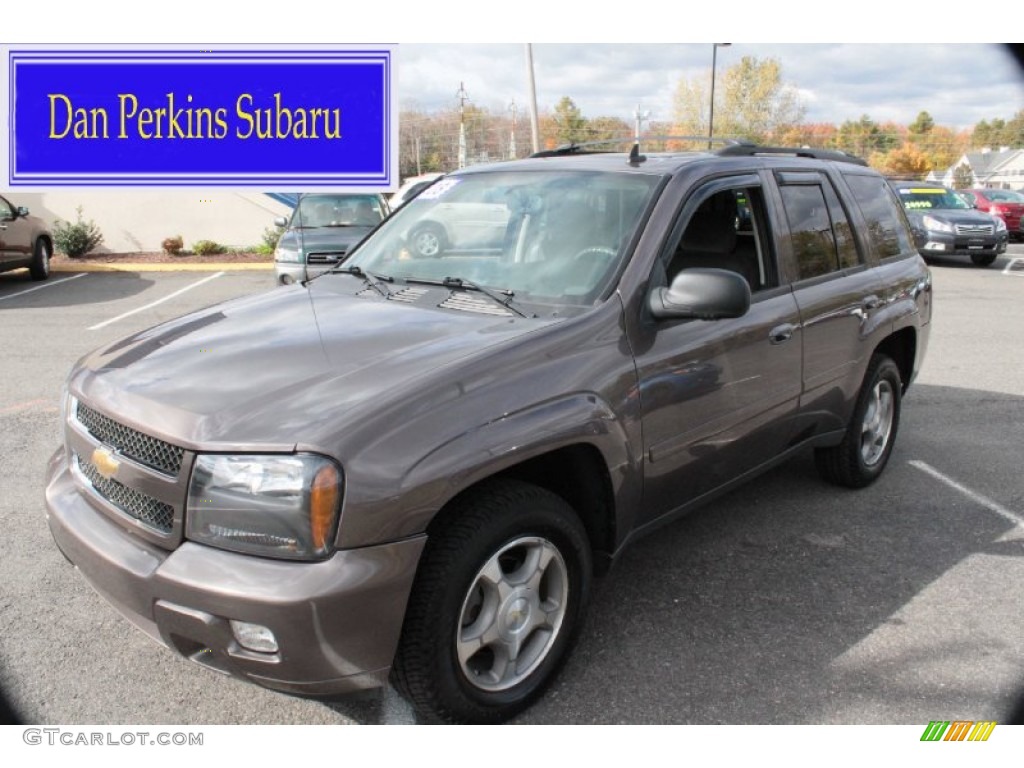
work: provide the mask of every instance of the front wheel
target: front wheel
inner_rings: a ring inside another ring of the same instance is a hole
[[[872,358],[858,396],[853,415],[842,442],[837,446],[817,449],[815,453],[816,463],[820,474],[828,481],[851,488],[859,488],[867,486],[880,476],[887,463],[893,447],[898,427],[901,407],[902,382],[899,370],[894,361],[886,355],[876,354]]]
[[[971,259],[974,265],[982,267],[990,266],[997,258],[995,254],[971,254]]]
[[[393,683],[427,721],[489,723],[504,721],[526,708],[544,689],[568,653],[586,604],[592,570],[590,545],[585,530],[572,508],[558,496],[539,487],[516,481],[494,481],[456,500],[429,537],[412,592],[392,673]]]

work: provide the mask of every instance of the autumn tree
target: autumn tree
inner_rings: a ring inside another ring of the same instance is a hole
[[[870,165],[886,175],[912,179],[923,179],[933,167],[928,157],[912,143],[907,143],[886,153],[875,152],[870,159]]]
[[[974,186],[974,179],[973,174],[970,168],[966,163],[962,163],[955,168],[953,174],[953,187],[956,189],[968,189]]]
[[[935,126],[934,120],[927,111],[921,111],[918,115],[914,122],[908,126],[908,132],[912,138],[919,138],[928,134]]]
[[[578,143],[587,140],[587,120],[583,116],[581,111],[571,98],[564,95],[555,106],[553,118],[556,124],[556,138],[559,144]]]
[[[738,63],[727,68],[718,79],[720,86],[716,90],[714,133],[718,136],[740,137],[763,143],[769,143],[774,136],[799,123],[802,119],[805,111],[794,88],[783,82],[781,64],[775,59],[760,60],[756,57],[746,56]],[[675,90],[673,109],[673,133],[694,136],[708,135],[710,72],[706,75],[680,79]]]
[[[851,153],[860,157],[867,157],[874,153],[886,153],[898,144],[898,139],[890,134],[885,134],[878,125],[865,113],[858,121],[847,120],[840,126],[837,140],[838,148]]]

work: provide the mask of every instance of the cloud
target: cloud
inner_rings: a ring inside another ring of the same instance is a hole
[[[910,123],[920,111],[928,111],[939,125],[968,129],[981,119],[1010,118],[1024,105],[1024,76],[1003,46],[992,44],[808,44],[738,43],[718,50],[718,75],[745,56],[779,59],[785,81],[797,89],[807,110],[807,121],[841,123],[867,114],[877,122]],[[671,119],[672,95],[680,78],[710,77],[711,44],[622,44],[535,44],[533,50],[539,110],[550,110],[562,96],[570,96],[589,118],[608,114],[629,120],[638,103],[657,120]],[[464,82],[474,104],[492,109],[504,109],[513,99],[524,108],[528,102],[525,46],[520,44],[456,44],[443,46],[408,44],[400,46],[399,92],[402,103],[428,110],[452,108],[460,82]]]

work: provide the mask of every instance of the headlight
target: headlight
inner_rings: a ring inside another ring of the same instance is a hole
[[[923,223],[926,229],[933,231],[952,233],[953,229],[952,225],[930,216],[926,215],[923,218]]]
[[[337,527],[342,491],[342,472],[330,459],[310,454],[285,456],[261,455],[201,455],[196,458],[188,494],[186,536],[191,540],[227,550],[288,559],[318,559],[329,555]]]
[[[275,250],[274,255],[275,261],[297,263],[301,263],[302,259],[301,252],[299,249],[292,249],[278,246]]]
[[[1004,219],[996,217],[995,220],[995,228],[997,232],[1002,231],[1006,231],[1007,227]]]

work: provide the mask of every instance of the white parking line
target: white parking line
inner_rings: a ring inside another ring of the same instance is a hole
[[[161,304],[174,298],[207,282],[211,281],[224,275],[226,273],[222,271],[214,274],[185,287],[160,299],[117,316],[97,324],[88,328],[89,331],[99,329],[114,323],[120,320],[143,311]]]
[[[1024,518],[985,496],[965,486],[943,474],[923,461],[911,460],[909,464],[954,489],[973,501],[995,513],[1017,526],[1024,529]]]
[[[1024,262],[1024,259],[1018,258],[1013,258],[1008,263],[1004,269],[1002,274],[1006,275],[1019,276],[1024,277],[1024,269],[1017,269],[1016,266],[1019,262]]]
[[[65,282],[85,276],[88,273],[81,273],[57,280],[52,280],[28,289],[4,296],[0,296],[0,301],[2,301],[56,285]]]

